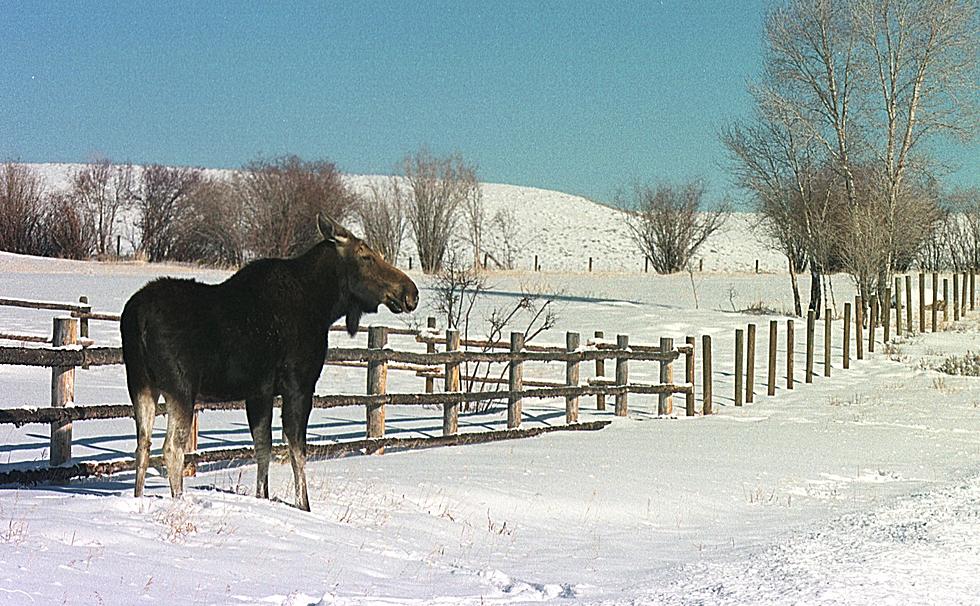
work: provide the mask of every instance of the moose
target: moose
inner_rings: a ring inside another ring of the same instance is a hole
[[[356,334],[362,314],[376,312],[382,303],[395,313],[412,312],[417,306],[420,294],[414,281],[334,220],[319,214],[316,227],[323,239],[302,255],[287,259],[259,259],[248,264],[220,284],[209,285],[186,279],[160,278],[144,286],[127,301],[120,321],[128,390],[133,406],[137,432],[135,497],[143,496],[156,404],[161,394],[166,402],[167,428],[163,451],[172,496],[179,497],[183,490],[184,451],[189,438],[195,400],[245,400],[247,417],[255,448],[257,467],[256,497],[268,498],[268,472],[272,446],[272,418],[274,398],[282,396],[281,420],[294,476],[297,508],[310,511],[305,474],[306,436],[315,385],[324,364],[330,325],[345,316],[348,334]]]

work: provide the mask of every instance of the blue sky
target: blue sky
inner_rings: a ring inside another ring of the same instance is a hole
[[[439,154],[457,151],[478,166],[481,180],[557,189],[608,202],[619,188],[636,181],[706,179],[713,199],[730,190],[717,133],[723,125],[749,111],[745,84],[760,73],[764,0],[547,2],[541,1],[212,3],[0,2],[0,159],[70,162],[105,156],[115,160],[234,168],[253,158],[294,152],[307,159],[329,159],[349,173],[391,173],[400,158],[424,145]],[[976,162],[972,159],[953,180],[976,185]],[[950,152],[964,159],[975,147]]]

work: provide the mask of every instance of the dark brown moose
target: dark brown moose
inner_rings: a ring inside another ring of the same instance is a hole
[[[324,239],[299,257],[287,259],[261,259],[248,264],[221,284],[209,285],[186,279],[162,278],[147,284],[129,299],[122,314],[121,329],[128,388],[133,405],[137,432],[135,496],[143,495],[156,403],[162,394],[167,406],[167,430],[163,450],[172,496],[181,496],[185,447],[189,438],[195,400],[244,400],[257,462],[256,497],[268,498],[268,471],[271,453],[273,400],[282,395],[282,425],[291,460],[298,509],[310,510],[305,474],[306,434],[314,389],[324,363],[329,326],[344,316],[347,330],[353,337],[363,313],[373,313],[382,303],[395,313],[410,312],[417,307],[419,294],[415,282],[335,221],[319,216],[316,224]]]

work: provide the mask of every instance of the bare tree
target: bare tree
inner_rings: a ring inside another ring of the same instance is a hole
[[[403,162],[404,175],[411,188],[411,195],[408,210],[408,217],[414,236],[422,269],[427,273],[437,272],[441,269],[448,246],[457,222],[460,207],[481,194],[475,168],[467,164],[458,153],[444,158],[437,158],[424,148],[406,157]]]
[[[392,263],[396,262],[399,255],[407,226],[406,210],[408,205],[407,198],[408,194],[399,177],[391,176],[380,182],[372,182],[368,184],[366,193],[359,198],[353,208],[354,214],[360,222],[365,241]]]
[[[241,205],[241,197],[235,195],[231,183],[222,179],[203,177],[199,183],[189,192],[178,220],[179,228],[171,255],[173,259],[181,261],[200,262],[211,265],[233,267],[242,264],[245,259],[245,247],[246,233],[244,216]]]
[[[95,252],[100,255],[106,255],[112,251],[112,244],[118,214],[130,203],[130,195],[133,185],[133,170],[131,165],[115,166],[107,159],[101,159],[82,168],[72,176],[69,196],[77,207],[87,216],[86,220],[94,231]]]
[[[485,256],[498,268],[508,270],[515,269],[518,253],[525,249],[525,243],[519,232],[519,225],[516,211],[510,207],[500,207],[494,213],[489,223],[484,240],[485,244],[483,248]]]
[[[937,245],[942,245],[955,271],[973,270],[980,266],[980,187],[953,190],[942,202],[943,224],[941,242],[937,241]]]
[[[187,211],[189,197],[202,180],[202,174],[199,169],[153,165],[149,165],[142,168],[140,177],[130,193],[138,213],[135,225],[139,241],[138,252],[154,262],[173,258],[180,238],[180,229]]]
[[[889,272],[906,243],[899,227],[908,224],[909,204],[922,197],[905,186],[909,172],[925,169],[926,157],[920,151],[930,138],[947,132],[967,139],[975,134],[977,105],[976,87],[978,42],[980,35],[977,18],[978,6],[974,0],[854,0],[850,3],[852,20],[862,45],[861,49],[870,66],[866,87],[870,105],[869,126],[875,136],[871,139],[871,160],[876,174],[882,181],[880,223],[888,233],[887,258],[882,270]]]
[[[94,253],[96,241],[96,231],[93,226],[89,215],[77,205],[73,197],[65,193],[56,193],[48,196],[44,206],[44,213],[41,223],[44,245],[43,255],[71,259],[87,259]]]
[[[43,217],[44,188],[41,176],[32,168],[12,162],[7,162],[0,165],[0,250],[24,254],[42,254],[43,240],[41,230],[41,221]]]
[[[631,197],[620,194],[617,201],[624,209],[624,217],[633,239],[657,272],[666,274],[683,270],[705,240],[722,226],[729,213],[727,205],[715,210],[702,210],[704,188],[699,182],[691,182],[680,188],[669,185],[660,185],[655,188],[644,185],[635,185]]]
[[[304,161],[293,154],[270,160],[257,160],[249,163],[235,181],[235,188],[242,201],[247,221],[250,248],[257,256],[285,257],[302,251],[318,241],[314,219],[319,212],[340,220],[346,218],[354,203],[355,196],[344,183],[340,173],[334,164],[326,161]]]

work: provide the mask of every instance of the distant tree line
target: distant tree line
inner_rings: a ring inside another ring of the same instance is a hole
[[[365,192],[356,193],[331,161],[306,161],[293,155],[251,161],[239,170],[222,173],[196,168],[147,165],[114,164],[105,159],[86,164],[71,174],[67,190],[48,191],[39,172],[33,166],[11,162],[0,164],[0,250],[26,254],[78,259],[114,257],[118,238],[125,238],[136,257],[153,262],[166,261],[195,262],[220,266],[236,266],[255,257],[284,257],[300,253],[316,242],[315,217],[320,211],[341,221],[354,220],[368,242],[388,258],[395,260],[410,229],[422,271],[439,272],[459,240],[473,247],[473,267],[480,268],[485,260],[503,268],[512,269],[517,243],[497,235],[515,231],[514,213],[500,212],[488,218],[483,208],[481,187],[474,167],[457,154],[438,158],[424,148],[405,157],[399,167],[400,174],[372,181]]]

